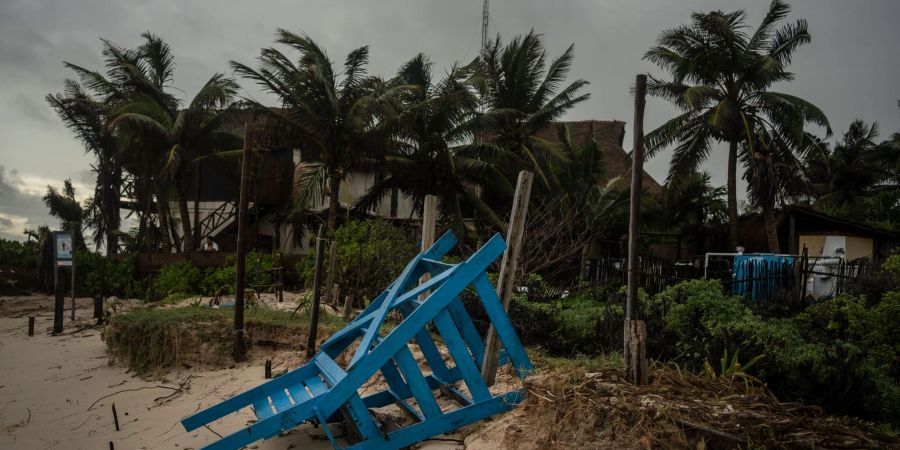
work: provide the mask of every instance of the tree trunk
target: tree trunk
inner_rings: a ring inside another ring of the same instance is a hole
[[[336,224],[339,205],[339,197],[340,179],[337,171],[332,169],[333,170],[329,170],[329,200],[328,221],[327,223],[329,231],[333,232],[336,228]]]
[[[764,213],[766,234],[768,245],[768,250],[773,253],[781,253],[779,241],[777,233],[777,223],[773,208],[765,208]]]
[[[158,221],[158,227],[160,234],[162,250],[163,252],[167,253],[171,251],[171,237],[169,231],[169,211],[168,202],[158,197],[157,199]]]
[[[736,246],[740,245],[736,194],[737,158],[737,141],[733,141],[729,143],[729,150],[727,180],[727,203],[729,226],[729,231],[731,250],[734,250]]]
[[[186,196],[187,190],[185,186],[186,182],[180,182],[178,186],[179,188],[177,193],[178,197],[179,215],[180,215],[183,240],[183,251],[188,254],[195,252],[194,237],[191,228],[191,219]]]

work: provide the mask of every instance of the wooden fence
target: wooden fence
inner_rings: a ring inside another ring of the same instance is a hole
[[[874,269],[869,261],[861,260],[857,261],[835,260],[829,265],[823,265],[820,257],[801,256],[788,260],[758,260],[744,261],[736,271],[731,261],[712,261],[707,271],[689,264],[680,264],[661,259],[641,257],[638,265],[639,285],[651,296],[670,286],[686,280],[707,278],[720,280],[726,293],[737,295],[749,301],[769,302],[781,298],[829,297],[843,293],[854,280],[872,273]],[[627,261],[622,258],[599,258],[586,260],[582,273],[584,282],[592,284],[625,284],[627,280]]]

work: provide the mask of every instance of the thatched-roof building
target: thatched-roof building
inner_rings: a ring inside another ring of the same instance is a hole
[[[537,133],[538,137],[551,142],[560,142],[558,135],[558,127],[568,125],[574,145],[584,145],[592,134],[603,152],[603,160],[606,174],[605,181],[619,176],[623,187],[630,187],[631,173],[631,167],[629,155],[623,148],[625,133],[625,122],[617,121],[586,120],[582,121],[559,122]],[[661,196],[665,190],[654,178],[644,171],[642,183],[645,190],[653,196]]]

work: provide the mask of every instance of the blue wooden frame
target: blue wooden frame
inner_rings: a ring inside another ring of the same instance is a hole
[[[518,376],[523,379],[533,370],[530,361],[486,274],[486,268],[502,254],[506,246],[498,233],[467,260],[455,265],[440,261],[458,242],[452,231],[448,231],[432,246],[412,259],[397,279],[344,328],[323,343],[318,353],[306,365],[181,420],[185,430],[191,431],[246,407],[252,407],[259,421],[208,445],[203,449],[238,449],[258,440],[271,438],[306,422],[322,424],[334,447],[340,449],[328,426],[329,421],[344,420],[363,439],[349,449],[398,449],[508,410],[521,401],[523,393],[519,390],[493,395],[484,382],[479,369],[485,351],[483,342],[459,297],[468,286],[474,289],[502,344],[502,363],[512,364]],[[413,424],[391,432],[384,432],[368,409],[396,404],[415,420]],[[380,372],[387,383],[387,389],[362,397],[357,390]],[[427,327],[430,323],[434,325],[455,366],[448,366]],[[460,405],[455,410],[443,410],[435,399],[434,390],[446,393]],[[346,369],[334,361],[358,339],[360,343]],[[382,324],[391,311],[397,311],[404,319],[383,336]],[[408,345],[415,342],[425,358],[424,369],[415,359]],[[432,276],[419,286],[419,278],[426,273]],[[459,389],[459,382],[466,384],[467,393]],[[421,293],[428,293],[424,300],[418,300]]]

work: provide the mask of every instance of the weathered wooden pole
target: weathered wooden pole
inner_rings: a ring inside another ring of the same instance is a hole
[[[646,328],[644,322],[635,319],[634,310],[638,295],[639,277],[639,269],[638,254],[640,234],[640,212],[644,153],[643,142],[643,122],[647,77],[643,73],[636,77],[635,91],[634,136],[632,159],[632,172],[630,200],[627,285],[627,294],[624,329],[624,353],[626,377],[635,384],[646,384],[648,376],[647,370],[648,366],[645,355],[646,335]]]
[[[56,265],[56,261],[54,261],[54,289],[55,293],[54,310],[53,334],[56,335],[63,333],[64,303],[64,292],[63,281],[60,273],[61,269]]]
[[[233,357],[235,361],[243,361],[246,357],[246,346],[244,334],[244,299],[246,278],[247,228],[247,213],[250,184],[250,176],[253,141],[252,131],[249,123],[245,123],[245,127],[241,174],[241,180],[238,209],[238,228],[236,256],[235,303],[234,316],[234,347]]]
[[[75,321],[76,312],[76,308],[75,275],[75,252],[73,248],[72,257],[72,265],[70,266],[71,286],[71,321]]]
[[[436,221],[438,198],[433,195],[426,195],[424,199],[423,206],[421,240],[421,251],[424,252],[434,244],[436,231]],[[430,274],[424,274],[420,279],[420,285],[430,279]],[[428,296],[428,292],[423,292],[419,297],[420,300],[424,300]]]
[[[28,328],[27,335],[30,336],[34,336],[35,320],[35,316],[29,316],[28,321]]]
[[[317,331],[319,316],[322,277],[324,258],[325,230],[324,225],[320,225],[316,242],[315,264],[314,273],[313,289],[310,313],[310,324],[308,332],[306,355],[310,358],[314,356],[316,352],[316,347]]]
[[[525,225],[534,173],[527,171],[520,171],[518,177],[507,234],[507,247],[503,255],[497,288],[497,292],[505,310],[508,312],[525,230]],[[493,326],[489,326],[486,338],[485,355],[482,363],[482,375],[488,386],[492,386],[495,382],[499,353],[499,344]]]

